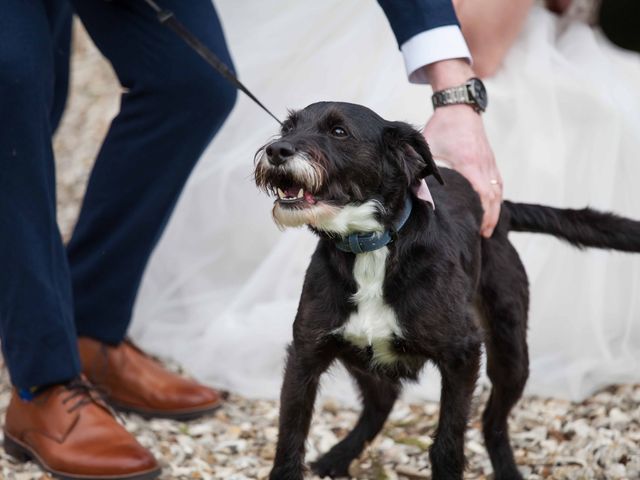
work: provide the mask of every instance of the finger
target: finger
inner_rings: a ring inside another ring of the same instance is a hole
[[[478,192],[480,195],[481,202],[483,210],[483,216],[482,221],[480,227],[480,232],[483,233],[486,229],[490,227],[490,223],[489,216],[491,212],[492,208],[492,195],[490,190],[484,188],[483,190]]]
[[[487,238],[491,237],[494,231],[499,219],[502,200],[501,189],[499,189],[499,185],[496,184],[494,193],[490,201],[488,209],[485,213],[483,224],[481,231],[481,235]]]
[[[485,228],[481,231],[481,235],[486,238],[490,238],[493,234],[496,226],[499,219],[500,209],[500,203],[496,202],[491,208],[485,217],[487,223]]]

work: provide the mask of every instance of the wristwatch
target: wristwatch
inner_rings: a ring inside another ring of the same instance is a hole
[[[435,92],[432,94],[432,101],[434,109],[443,106],[459,104],[467,104],[472,106],[476,112],[480,113],[485,111],[488,103],[487,93],[483,82],[478,78],[470,78],[465,84]]]

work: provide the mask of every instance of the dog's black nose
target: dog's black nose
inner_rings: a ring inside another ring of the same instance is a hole
[[[269,161],[272,165],[276,166],[280,165],[284,163],[294,155],[295,151],[293,146],[291,143],[284,141],[277,141],[266,147],[266,153]]]

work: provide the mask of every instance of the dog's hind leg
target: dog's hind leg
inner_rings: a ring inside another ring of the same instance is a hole
[[[482,249],[482,271],[480,283],[481,306],[480,311],[486,332],[487,373],[492,383],[492,391],[483,415],[483,431],[485,442],[493,467],[495,480],[521,479],[522,477],[517,468],[509,441],[508,426],[508,414],[521,396],[528,376],[528,352],[526,338],[528,303],[528,284],[525,271],[517,253],[506,237],[498,234],[489,240],[483,240]]]
[[[349,476],[348,470],[352,461],[359,456],[365,447],[381,430],[395,402],[401,391],[400,381],[385,380],[350,369],[348,369],[355,379],[359,389],[363,406],[363,410],[355,427],[347,436],[311,465],[312,470],[321,477],[329,476],[333,478],[338,477]]]

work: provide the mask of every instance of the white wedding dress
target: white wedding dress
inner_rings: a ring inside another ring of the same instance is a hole
[[[251,179],[254,151],[277,133],[277,125],[242,94],[236,108],[195,171],[147,271],[138,300],[131,336],[151,353],[174,358],[201,381],[248,396],[274,398],[279,394],[285,346],[289,340],[304,273],[317,239],[304,229],[279,232],[270,218],[271,200],[255,188]],[[512,200],[576,208],[588,205],[640,219],[640,56],[613,47],[600,33],[579,22],[562,22],[541,7],[534,7],[523,31],[498,75],[486,82],[491,101],[484,120],[505,181],[505,197]],[[339,100],[365,104],[386,118],[423,125],[431,112],[429,87],[408,84],[401,55],[382,11],[374,0],[340,1],[228,0],[216,2],[236,65],[243,81],[280,116],[318,100]],[[530,276],[532,297],[529,334],[531,369],[527,393],[580,399],[604,385],[620,382],[640,382],[640,255],[573,249],[548,236],[511,234]],[[348,378],[338,367],[323,380],[323,393],[344,399],[354,398]],[[409,389],[409,397],[438,398],[438,373],[428,368],[420,384]]]

